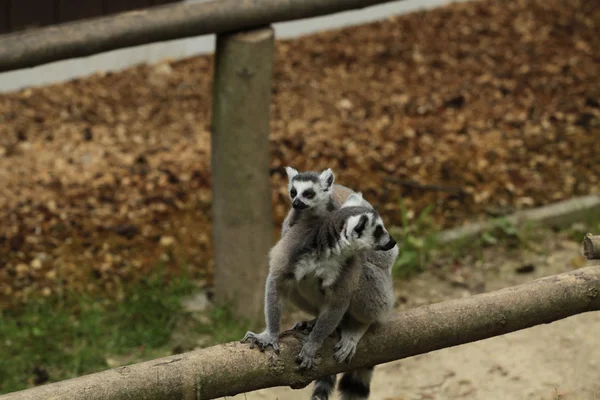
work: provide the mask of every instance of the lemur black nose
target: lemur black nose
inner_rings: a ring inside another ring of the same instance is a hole
[[[381,250],[386,251],[391,249],[395,246],[397,242],[392,238],[390,236],[390,240],[381,248]]]
[[[306,209],[308,206],[299,199],[298,198],[294,200],[292,204],[293,208],[299,210]]]

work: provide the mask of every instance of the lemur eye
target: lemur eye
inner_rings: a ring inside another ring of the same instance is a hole
[[[297,190],[294,188],[293,187],[290,191],[290,195],[293,199],[294,198],[297,196]]]
[[[315,197],[315,193],[314,190],[310,189],[308,189],[303,192],[303,196],[308,199],[311,199]]]

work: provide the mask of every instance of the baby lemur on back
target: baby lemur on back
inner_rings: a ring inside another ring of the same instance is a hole
[[[398,253],[398,248],[395,244],[391,250],[368,251],[366,255],[360,256],[358,278],[358,282],[345,315],[340,325],[341,338],[335,347],[335,358],[339,361],[350,360],[354,354],[357,344],[370,325],[385,318],[393,308],[394,297],[390,272]],[[299,173],[292,168],[287,167],[286,171],[288,175],[290,196],[293,202],[293,206],[285,220],[282,228],[284,239],[290,230],[295,231],[293,237],[287,238],[286,242],[301,241],[303,229],[294,230],[294,226],[314,223],[315,219],[325,218],[327,214],[338,209],[340,205],[353,191],[341,185],[333,184],[333,173],[328,169],[320,174],[313,172]],[[318,315],[326,303],[318,282],[313,279],[306,279],[298,283],[298,290],[291,290],[287,294],[297,306],[314,315]],[[372,368],[364,368],[344,374],[340,383],[340,390],[344,399],[356,399],[368,397]],[[327,399],[335,386],[335,376],[317,380],[313,394],[313,399]],[[339,255],[341,250],[337,241],[332,241],[324,251]],[[355,196],[353,202],[374,211],[371,205],[360,196]],[[298,323],[293,327],[312,328],[315,321]]]

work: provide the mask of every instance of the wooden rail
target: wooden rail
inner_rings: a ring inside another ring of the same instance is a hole
[[[110,16],[89,19],[0,36],[0,72],[37,66],[42,64],[65,59],[88,56],[107,51],[144,44],[207,34],[240,31],[269,25],[273,23],[326,15],[390,2],[393,0],[215,0],[215,1],[196,3],[180,3],[154,7],[139,11],[132,11]]]
[[[251,350],[247,344],[230,343],[118,368],[0,396],[0,400],[37,400],[196,399],[208,400],[275,386],[304,387],[318,377],[392,361],[444,348],[472,342],[551,322],[581,313],[600,310],[600,267],[587,267],[497,291],[420,307],[399,313],[394,319],[367,332],[357,347],[357,353],[350,364],[335,362],[332,355],[333,339],[327,338],[319,354],[323,360],[314,369],[307,372],[296,372],[294,359],[301,347],[300,337],[284,336],[280,341],[281,353],[277,356],[270,349],[262,353],[257,349]]]

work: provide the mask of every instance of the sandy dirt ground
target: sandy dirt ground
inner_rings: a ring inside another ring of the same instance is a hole
[[[427,399],[510,400],[583,400],[600,399],[600,382],[597,377],[600,360],[600,313],[586,313],[548,324],[481,341],[445,349],[378,366],[375,371],[370,400],[423,400]],[[472,267],[442,272],[426,272],[408,281],[400,281],[397,285],[398,296],[406,301],[398,307],[404,309],[428,303],[461,297],[527,282],[531,280],[599,262],[585,262],[579,254],[579,246],[575,242],[553,240],[543,246],[554,250],[550,253],[520,250],[512,254],[493,255],[488,253]],[[272,388],[234,396],[233,399],[255,400],[262,399],[310,399],[312,384],[300,391],[285,387]],[[517,269],[524,266],[534,270],[529,273],[516,273]],[[339,399],[337,392],[333,398]]]

